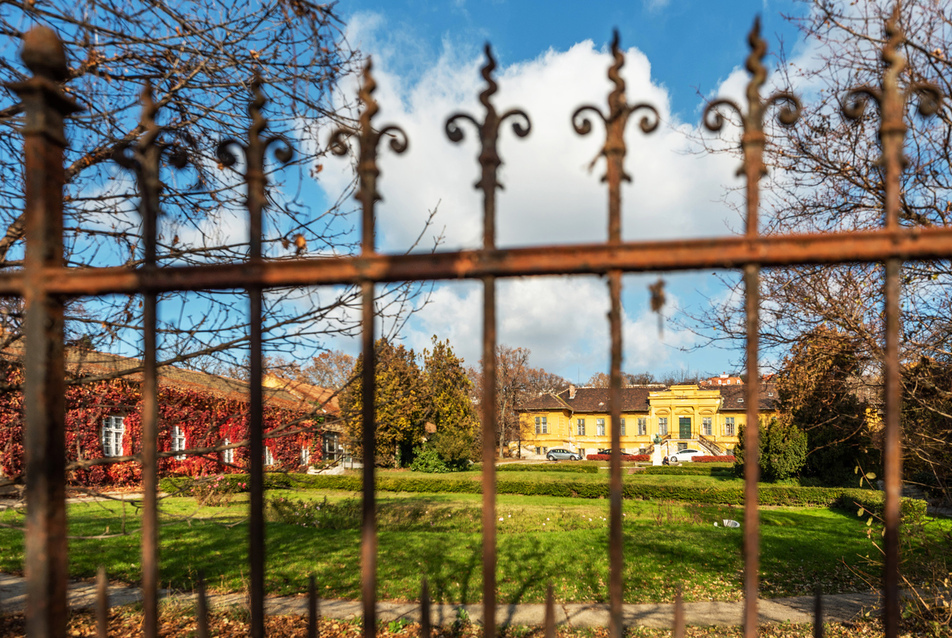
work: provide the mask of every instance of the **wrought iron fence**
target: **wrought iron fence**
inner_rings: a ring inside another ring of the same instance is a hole
[[[898,636],[899,610],[900,385],[898,360],[900,267],[903,261],[952,258],[952,228],[904,229],[898,223],[905,107],[911,96],[918,97],[920,114],[935,114],[943,97],[937,88],[921,83],[903,90],[898,83],[900,33],[894,20],[887,27],[882,86],[859,86],[849,95],[847,116],[859,116],[858,97],[879,104],[885,203],[885,227],[861,232],[763,236],[758,231],[759,183],[764,173],[765,118],[770,107],[779,107],[779,123],[790,126],[801,110],[797,97],[783,91],[763,98],[765,45],[756,22],[749,38],[747,104],[716,99],[704,112],[704,125],[713,132],[722,130],[727,110],[742,121],[742,173],[746,179],[746,231],[739,237],[625,243],[621,237],[621,184],[627,180],[625,130],[632,115],[646,136],[659,126],[658,112],[648,103],[629,104],[620,70],[625,60],[615,36],[608,75],[614,86],[603,109],[589,104],[576,110],[571,122],[579,136],[593,133],[593,121],[603,124],[608,200],[608,241],[603,244],[500,249],[495,246],[497,171],[502,162],[498,149],[501,129],[508,122],[518,138],[530,134],[530,117],[518,108],[499,113],[493,103],[495,62],[487,45],[481,120],[466,112],[450,116],[444,127],[450,142],[460,142],[471,125],[479,137],[484,226],[482,249],[419,255],[378,254],[374,241],[375,207],[378,196],[377,147],[386,140],[394,153],[404,153],[409,143],[401,128],[375,124],[378,111],[370,62],[366,66],[359,95],[363,108],[356,126],[335,131],[330,146],[337,155],[347,153],[350,140],[356,145],[362,224],[361,254],[333,258],[265,259],[261,247],[261,218],[266,202],[265,153],[276,142],[278,161],[287,161],[292,151],[275,137],[265,137],[263,85],[254,81],[247,140],[223,140],[217,151],[223,164],[235,164],[237,150],[243,152],[250,230],[248,259],[240,263],[160,268],[156,258],[156,222],[159,211],[161,159],[180,163],[172,145],[163,144],[149,85],[142,93],[142,133],[134,144],[117,149],[116,160],[136,174],[143,225],[144,262],[138,267],[67,269],[63,262],[64,118],[79,110],[59,84],[67,75],[62,45],[53,32],[40,26],[25,36],[23,58],[34,77],[10,87],[21,97],[25,113],[24,144],[26,247],[22,271],[0,273],[0,295],[22,297],[25,307],[25,388],[27,633],[31,636],[65,636],[67,615],[66,456],[64,437],[64,302],[74,296],[118,293],[143,296],[143,426],[141,454],[144,496],[141,560],[145,636],[158,636],[157,436],[156,301],[160,292],[212,289],[244,289],[248,295],[250,320],[250,607],[252,636],[264,636],[265,548],[263,464],[261,292],[270,287],[359,283],[362,293],[363,423],[375,423],[374,290],[382,282],[474,279],[483,281],[483,302],[482,519],[483,626],[486,637],[497,634],[495,424],[496,278],[570,273],[607,275],[611,307],[610,420],[619,424],[622,386],[621,279],[623,273],[721,268],[742,270],[746,297],[747,375],[758,379],[759,275],[763,267],[866,262],[885,264],[885,516],[884,624],[886,636]],[[745,385],[748,431],[745,471],[744,565],[745,637],[757,636],[759,575],[758,456],[758,383]],[[374,460],[375,429],[364,426],[361,561],[364,636],[376,633],[377,527]],[[620,638],[623,631],[623,555],[620,427],[612,427],[610,472],[609,603],[611,636]],[[421,592],[423,636],[430,635],[429,597],[425,580]],[[309,635],[316,635],[317,600],[311,579]],[[554,636],[553,596],[548,588],[545,635]],[[684,635],[684,613],[679,596],[673,633]],[[200,621],[205,632],[204,588],[200,583]],[[823,632],[818,598],[816,632]]]

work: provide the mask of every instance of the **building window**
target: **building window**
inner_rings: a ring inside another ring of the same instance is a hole
[[[724,432],[725,436],[735,436],[735,417],[725,417],[725,423]]]
[[[548,434],[547,425],[547,417],[543,416],[541,417],[535,417],[535,434]]]
[[[222,453],[222,461],[227,464],[233,464],[234,460],[234,449],[225,449]],[[227,446],[231,444],[230,440],[226,437],[223,441],[223,445]]]
[[[274,458],[270,448],[265,445],[264,452],[264,466],[271,466],[275,464]]]
[[[646,435],[647,429],[647,419],[644,417],[639,417],[637,420],[637,432],[640,437]]]
[[[596,436],[606,436],[605,427],[605,419],[601,418],[596,419]]]
[[[171,451],[176,452],[183,452],[186,448],[186,443],[184,431],[178,426],[173,426],[171,438]],[[173,458],[180,461],[186,459],[186,454],[176,454]]]
[[[537,446],[535,448],[535,453],[538,455],[542,454],[541,453],[541,447]]]
[[[712,417],[702,417],[702,433],[707,436],[712,436],[713,431],[712,422]]]
[[[586,450],[583,448],[579,448],[578,453],[583,459],[586,457]]]
[[[577,435],[581,436],[585,436],[585,419],[577,419]]]
[[[626,436],[626,427],[625,418],[621,418],[620,421],[620,435],[622,436]]]
[[[304,466],[310,466],[310,445],[302,445],[300,453],[301,465]]]
[[[124,417],[116,416],[110,416],[105,418],[103,422],[101,440],[102,438],[103,457],[110,457],[121,456],[123,448],[124,422]]]
[[[659,417],[658,422],[658,433],[663,436],[668,434],[668,421],[667,417]]]

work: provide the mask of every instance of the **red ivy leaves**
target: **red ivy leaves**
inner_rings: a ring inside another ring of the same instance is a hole
[[[68,461],[103,458],[101,430],[105,417],[124,416],[123,455],[137,455],[141,446],[141,395],[139,383],[119,379],[66,387],[66,444]],[[228,441],[235,444],[247,438],[247,402],[193,389],[164,385],[159,388],[159,451],[171,451],[173,426],[177,426],[185,433],[186,448],[214,447]],[[23,400],[21,391],[0,391],[0,471],[9,478],[23,473]],[[290,433],[266,439],[265,443],[279,468],[289,470],[300,468],[302,446],[311,449],[311,463],[319,461],[321,446],[311,444],[321,439],[315,422],[305,422],[286,429]],[[247,471],[247,448],[234,448],[232,466],[223,465],[221,453],[187,457],[183,460],[167,457],[160,459],[160,475],[178,474],[199,475]],[[71,482],[87,485],[114,485],[135,484],[141,480],[141,468],[138,462],[129,461],[78,469],[72,473]],[[303,416],[300,412],[266,406],[263,414],[264,430],[268,432]],[[19,365],[0,360],[0,382],[16,387],[22,383],[22,371]]]

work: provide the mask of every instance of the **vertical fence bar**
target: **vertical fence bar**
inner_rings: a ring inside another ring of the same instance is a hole
[[[317,638],[318,634],[319,610],[319,606],[316,588],[316,580],[314,574],[310,574],[308,581],[308,625],[307,634],[308,638]]]
[[[158,589],[159,575],[158,552],[158,515],[157,508],[158,472],[157,335],[157,294],[146,290],[143,294],[143,377],[141,389],[142,395],[142,429],[141,452],[143,499],[141,542],[143,614],[143,630],[145,638],[158,638]],[[157,266],[157,224],[161,183],[159,179],[159,149],[154,143],[159,132],[155,120],[156,106],[153,101],[151,85],[147,85],[142,95],[144,136],[140,142],[140,204],[143,227],[144,254],[143,277],[147,277]]]
[[[104,565],[100,565],[97,570],[96,585],[96,616],[97,638],[107,638],[108,634],[108,619],[109,615],[108,586],[105,569]]]
[[[899,598],[899,542],[901,479],[901,437],[899,420],[901,396],[899,359],[900,303],[900,282],[901,260],[890,259],[885,262],[884,274],[885,316],[884,389],[885,425],[883,462],[885,487],[884,524],[883,622],[886,638],[896,638],[899,634],[900,605]],[[885,227],[893,232],[900,230],[899,219],[903,145],[906,128],[904,118],[906,99],[899,87],[899,77],[906,63],[898,50],[904,38],[898,27],[900,6],[898,2],[886,27],[887,40],[882,57],[887,66],[884,72],[880,106],[881,115],[880,138],[883,153],[885,202]]]
[[[759,285],[760,265],[750,262],[744,268],[745,318],[747,381],[745,386],[746,420],[744,445],[745,455],[744,471],[745,489],[743,546],[744,550],[744,637],[751,638],[757,637],[760,551],[759,534],[759,445],[760,437],[759,312],[760,296]],[[783,104],[777,120],[782,126],[792,126],[800,116],[800,102],[793,94],[782,91],[773,93],[766,99],[761,98],[760,91],[766,82],[767,72],[763,63],[767,50],[766,42],[760,37],[760,21],[758,17],[748,35],[750,50],[745,66],[751,76],[746,89],[747,113],[733,101],[720,98],[708,104],[703,117],[704,126],[712,131],[721,131],[725,120],[720,110],[733,111],[739,118],[742,126],[741,147],[743,163],[738,174],[745,177],[745,197],[746,201],[745,236],[752,241],[759,237],[759,180],[768,172],[764,160],[765,133],[763,127],[766,109],[772,105]]]
[[[621,638],[623,633],[624,561],[622,522],[622,503],[621,452],[620,445],[622,370],[622,333],[621,270],[610,270],[608,274],[610,301],[610,400],[611,440],[610,475],[609,562],[609,633],[612,638]],[[646,110],[638,125],[645,134],[657,129],[659,121],[657,109],[643,102],[629,107],[625,93],[625,83],[620,74],[626,58],[619,48],[619,32],[615,31],[611,47],[613,62],[608,71],[608,78],[615,85],[608,98],[608,114],[604,114],[596,107],[588,105],[578,108],[571,118],[577,134],[586,135],[592,130],[591,122],[585,114],[589,112],[599,117],[605,125],[606,137],[600,154],[605,157],[607,170],[603,178],[608,184],[608,245],[621,245],[622,239],[621,183],[632,180],[623,168],[626,151],[624,135],[629,116],[637,110]]]
[[[622,605],[623,601],[623,574],[624,562],[622,524],[622,491],[620,437],[622,343],[621,314],[621,271],[613,270],[608,273],[610,301],[609,319],[610,327],[610,411],[611,433],[609,542],[609,634],[611,638],[621,638],[623,631]],[[608,244],[615,245],[621,244],[621,183],[626,177],[623,164],[626,152],[624,133],[628,114],[625,93],[625,84],[619,72],[624,63],[624,56],[620,50],[617,30],[612,45],[612,54],[616,63],[610,68],[609,77],[616,85],[609,97],[609,119],[606,126],[607,134],[604,150],[606,161],[609,192],[608,211]]]
[[[198,575],[197,590],[196,612],[197,628],[197,638],[208,638],[209,634],[209,630],[208,626],[209,622],[205,579],[203,571],[199,571]]]
[[[249,301],[250,368],[249,373],[249,424],[250,490],[249,551],[251,638],[264,638],[265,554],[264,497],[264,445],[262,377],[263,372],[262,349],[262,290],[260,286],[249,286],[247,290]],[[253,83],[253,97],[249,110],[252,120],[246,152],[247,205],[249,214],[249,264],[252,269],[262,262],[262,217],[265,200],[264,145],[260,137],[267,124],[260,111],[265,102],[260,86],[260,80],[256,77]]]
[[[375,351],[375,288],[373,280],[361,282],[362,328],[362,446],[363,464],[362,507],[361,582],[364,637],[370,638],[376,634],[377,524],[376,518],[375,475],[376,416],[375,403],[376,388],[375,379],[376,358]],[[359,184],[355,197],[361,204],[361,255],[375,254],[375,204],[380,198],[377,188],[377,180],[380,173],[376,163],[377,147],[382,136],[388,136],[391,150],[399,154],[405,152],[408,146],[406,134],[398,127],[389,125],[376,130],[371,122],[380,109],[372,94],[377,86],[372,76],[372,62],[369,58],[363,71],[363,81],[358,95],[364,107],[360,114],[358,128],[338,128],[332,136],[330,146],[332,153],[342,156],[349,151],[343,140],[356,135],[358,139],[358,156],[357,169]]]
[[[63,268],[63,189],[65,180],[63,158],[65,145],[64,117],[79,110],[57,84],[69,77],[62,43],[50,28],[36,26],[24,36],[21,57],[34,76],[25,81],[9,85],[21,99],[24,109],[25,230],[24,285],[25,374],[24,393],[24,440],[27,510],[25,544],[25,571],[27,579],[26,631],[29,636],[40,638],[65,636],[66,631],[67,531],[65,500],[65,384],[63,300],[45,293],[45,267]]]
[[[496,564],[496,479],[495,456],[497,418],[496,309],[495,276],[483,276],[482,392],[481,416],[482,436],[482,567],[483,589],[483,630],[486,637],[496,636]],[[448,118],[445,125],[446,134],[451,141],[460,142],[464,136],[457,123],[464,120],[475,126],[479,134],[481,147],[480,153],[481,177],[475,186],[483,192],[483,251],[495,250],[496,190],[501,187],[498,181],[498,170],[502,163],[497,149],[499,130],[505,119],[513,118],[513,132],[521,138],[530,133],[531,125],[527,115],[520,109],[512,109],[499,116],[491,100],[499,88],[492,76],[497,64],[487,43],[485,47],[486,62],[480,71],[487,85],[479,98],[486,112],[482,124],[466,113],[456,113]],[[499,458],[503,458],[503,448],[500,440]]]

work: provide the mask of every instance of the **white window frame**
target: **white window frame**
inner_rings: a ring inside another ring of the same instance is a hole
[[[596,421],[596,435],[601,437],[606,436],[605,419],[599,417]]]
[[[536,416],[535,419],[535,434],[548,434],[547,423],[547,416]]]
[[[702,417],[702,433],[706,436],[713,436],[713,417]]]
[[[736,436],[735,417],[725,417],[724,432],[725,436]]]
[[[303,466],[310,466],[310,446],[306,444],[301,446],[300,457],[302,467]]]
[[[234,448],[222,450],[222,459],[223,463],[230,464],[234,464]],[[230,440],[226,437],[223,441],[223,445],[229,445],[231,444]]]
[[[637,417],[637,432],[639,436],[645,436],[647,432],[647,417]]]
[[[183,452],[186,448],[186,437],[183,429],[176,425],[172,427],[171,440],[171,451],[176,452]],[[179,461],[185,460],[188,457],[184,454],[176,454],[173,458]]]
[[[264,445],[264,457],[263,464],[266,468],[268,466],[272,466],[276,463],[273,455],[270,449],[267,445]]]
[[[620,418],[620,435],[622,436],[626,436],[626,422],[625,418]]]
[[[658,417],[658,431],[659,435],[663,436],[668,434],[668,417]]]
[[[103,419],[101,434],[101,442],[104,457],[115,457],[122,456],[124,433],[125,429],[123,416],[108,416]]]
[[[577,420],[577,436],[585,436],[585,418],[581,418]]]

